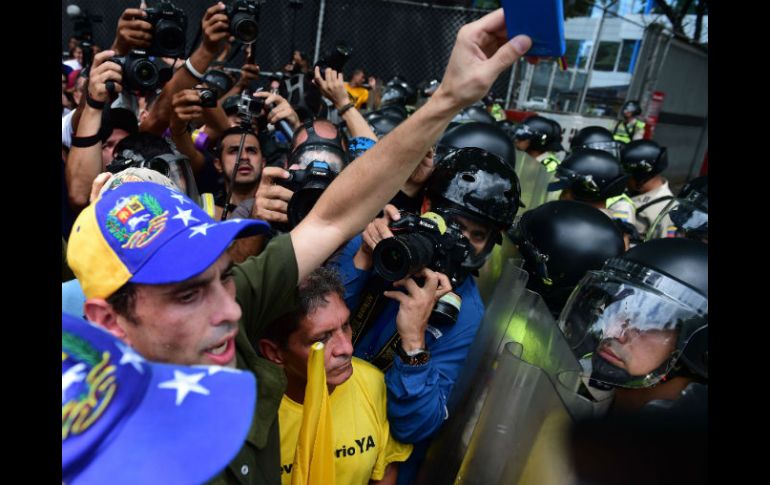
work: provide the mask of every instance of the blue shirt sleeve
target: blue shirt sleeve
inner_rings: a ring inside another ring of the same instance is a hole
[[[354,266],[353,259],[362,242],[362,236],[359,234],[347,243],[341,253],[339,258],[335,262],[345,288],[345,301],[348,307],[351,311],[358,307],[358,299],[371,275],[371,271],[367,271],[358,269]]]
[[[400,358],[394,358],[393,364],[385,376],[388,395],[388,417],[392,434],[400,441],[407,443],[415,443],[428,438],[434,434],[448,416],[447,402],[453,386],[458,377],[475,336],[484,313],[484,308],[474,282],[463,292],[458,292],[463,300],[457,322],[452,326],[445,329],[440,337],[426,339],[426,344],[431,353],[431,358],[426,364],[419,366],[410,366],[403,363]]]
[[[362,155],[376,143],[376,141],[369,138],[363,137],[355,137],[350,140],[348,148],[350,154],[352,159],[358,158]]]

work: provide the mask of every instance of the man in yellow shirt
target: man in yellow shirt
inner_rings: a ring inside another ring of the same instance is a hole
[[[350,98],[351,103],[353,103],[355,108],[360,110],[367,102],[369,95],[368,89],[364,86],[366,78],[363,69],[358,68],[353,71],[349,82],[345,83],[345,88]]]
[[[311,274],[298,286],[298,308],[278,318],[258,343],[259,349],[263,356],[284,368],[288,382],[279,410],[279,420],[281,451],[281,479],[283,485],[290,485],[293,462],[302,420],[304,396],[307,377],[307,362],[311,346],[320,340],[325,346],[325,365],[332,420],[336,484],[341,485],[396,484],[397,468],[393,463],[405,461],[412,451],[412,445],[402,444],[391,437],[386,409],[386,391],[383,372],[367,362],[353,357],[352,334],[349,321],[350,312],[344,302],[344,288],[335,270],[321,267]]]

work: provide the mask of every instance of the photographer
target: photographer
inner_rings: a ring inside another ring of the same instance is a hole
[[[319,66],[314,71],[316,84],[324,97],[328,99],[332,102],[340,117],[346,124],[351,136],[355,139],[360,137],[376,141],[378,138],[365,119],[358,110],[359,106],[351,102],[346,89],[342,74],[328,67],[322,77]],[[351,140],[351,144],[354,144],[355,140]],[[360,156],[359,152],[356,156]]]
[[[457,281],[453,290],[461,302],[455,324],[432,318],[430,312],[414,318],[404,318],[426,286],[421,287],[413,282],[396,284],[407,289],[407,294],[387,290],[384,295],[399,302],[387,302],[381,307],[370,302],[382,284],[372,280],[374,263],[372,252],[381,240],[393,237],[391,225],[403,217],[393,205],[386,206],[383,217],[373,221],[360,236],[351,240],[343,250],[338,264],[346,287],[346,301],[353,314],[370,311],[371,316],[360,323],[354,355],[371,362],[386,371],[386,383],[388,391],[388,413],[393,434],[402,442],[415,444],[413,455],[401,468],[399,482],[409,483],[422,460],[431,438],[448,416],[447,400],[473,341],[485,310],[475,282],[471,275],[485,263],[495,244],[502,243],[502,234],[511,224],[519,206],[520,190],[515,172],[499,157],[479,148],[462,148],[448,155],[436,165],[427,188],[431,211],[442,216],[448,225],[456,224],[470,250],[466,257],[451,268]],[[450,283],[446,275],[441,275],[441,289]]]

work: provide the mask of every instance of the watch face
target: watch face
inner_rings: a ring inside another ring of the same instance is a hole
[[[398,345],[396,349],[397,353],[403,362],[408,365],[420,365],[424,364],[429,360],[430,356],[430,352],[426,350],[421,350],[414,354],[410,355],[405,351],[401,345]]]

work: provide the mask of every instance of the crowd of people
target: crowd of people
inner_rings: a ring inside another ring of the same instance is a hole
[[[201,21],[201,39],[187,59],[176,58],[156,40],[160,23],[144,9],[127,8],[119,19],[113,44],[104,50],[77,36],[69,47],[72,58],[62,64],[62,477],[63,483],[300,483],[309,432],[309,358],[322,342],[332,453],[311,459],[330,462],[335,484],[416,484],[429,447],[452,411],[449,400],[487,310],[476,280],[481,269],[507,238],[516,248],[530,289],[542,297],[585,372],[581,393],[590,400],[611,398],[608,415],[660,412],[704,413],[708,379],[708,177],[692,179],[675,197],[664,174],[669,162],[666,148],[645,138],[639,102],[628,102],[614,132],[592,125],[577,132],[565,150],[561,125],[546,116],[534,115],[515,125],[486,98],[497,77],[525,54],[533,42],[526,36],[507,37],[502,9],[460,28],[442,79],[424,81],[417,89],[400,75],[385,83],[356,67],[344,79],[341,46],[314,65],[298,50],[284,67],[264,75],[249,49],[241,69],[225,68],[222,62],[238,37],[248,35],[248,2],[238,11],[220,2],[208,7]],[[522,194],[534,184],[521,168],[523,155],[550,181],[539,205],[524,206]]]

